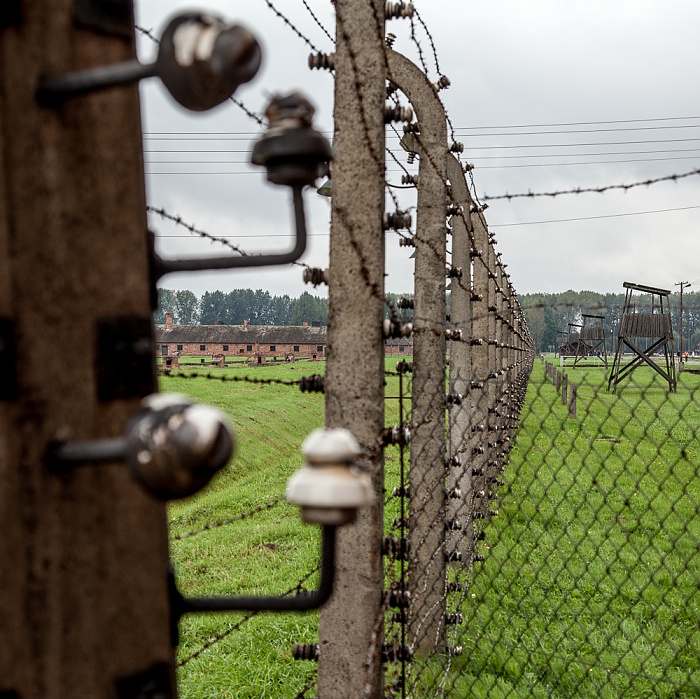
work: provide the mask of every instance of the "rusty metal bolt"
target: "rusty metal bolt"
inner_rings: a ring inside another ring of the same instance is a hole
[[[449,88],[451,82],[447,76],[441,75],[439,79],[434,83],[432,84],[433,89],[437,92],[441,90]]]
[[[408,212],[397,210],[394,212],[384,212],[383,223],[384,230],[392,229],[396,230],[403,229],[409,229],[412,221],[411,214]]]
[[[412,2],[395,2],[387,1],[385,7],[385,18],[388,19],[409,18],[413,17],[415,9]]]
[[[335,69],[335,54],[333,53],[328,54],[320,52],[308,54],[308,65],[309,69],[327,70],[332,71]]]
[[[413,111],[411,107],[406,107],[399,105],[385,105],[384,112],[384,123],[401,122],[409,122],[413,117]]]
[[[329,269],[311,268],[305,268],[303,274],[303,279],[304,283],[313,285],[315,287],[324,284],[328,285]]]
[[[292,652],[292,656],[294,660],[301,660],[318,661],[319,657],[319,644],[317,643],[309,644],[297,643],[293,645]]]
[[[413,331],[413,323],[403,323],[389,319],[385,319],[383,323],[383,336],[387,339],[393,339],[411,336]]]

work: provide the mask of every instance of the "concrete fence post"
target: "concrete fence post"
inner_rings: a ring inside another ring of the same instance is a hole
[[[488,253],[489,245],[488,230],[485,219],[481,213],[474,211],[471,215],[473,230],[473,259],[472,282],[473,287],[472,322],[472,333],[475,344],[472,348],[473,387],[470,393],[470,398],[473,408],[472,428],[478,441],[471,454],[467,454],[471,463],[473,501],[471,507],[480,516],[484,516],[488,505],[486,499],[476,495],[487,491],[486,475],[488,432],[486,431],[489,419],[488,409],[489,360],[489,334],[488,291],[489,282],[488,273]]]
[[[447,550],[448,554],[460,553],[463,561],[471,562],[473,547],[472,501],[473,497],[471,454],[478,449],[480,433],[471,430],[476,410],[471,393],[471,383],[473,371],[471,359],[472,319],[471,246],[473,227],[469,212],[472,201],[461,164],[453,154],[447,156],[447,172],[452,190],[452,201],[463,210],[451,217],[452,262],[450,328],[461,333],[461,339],[452,339],[450,343],[449,391],[452,396],[462,395],[462,403],[453,402],[449,408],[449,426],[448,457],[450,465],[447,486],[448,492],[459,492],[461,497],[448,499],[447,519],[449,532]],[[451,459],[459,459],[458,463],[453,463]]]
[[[409,641],[416,655],[422,657],[445,650],[446,577],[445,542],[445,398],[446,240],[446,162],[448,153],[446,120],[444,110],[435,90],[424,73],[414,64],[402,55],[387,48],[388,77],[408,98],[416,114],[421,132],[416,141],[420,160],[416,232],[414,320],[414,365],[412,387],[412,433],[410,447],[410,504],[409,527],[411,544],[409,558],[409,583],[412,603],[409,615]]]
[[[349,428],[368,454],[363,461],[371,474],[375,492],[374,505],[362,510],[356,523],[338,531],[337,576],[333,599],[320,611],[319,640],[318,697],[338,699],[378,699],[383,695],[381,658],[368,659],[377,617],[381,611],[384,576],[381,552],[383,532],[383,453],[375,447],[384,423],[384,347],[382,329],[384,314],[384,138],[385,68],[383,39],[385,2],[378,0],[358,3],[353,0],[335,0],[336,19],[334,141],[336,156],[332,166],[332,195],[328,327],[328,352],[325,389],[326,426]],[[382,636],[374,640],[377,654],[381,651]],[[368,660],[372,661],[373,672],[369,676]],[[369,682],[370,694],[365,694],[365,683]]]

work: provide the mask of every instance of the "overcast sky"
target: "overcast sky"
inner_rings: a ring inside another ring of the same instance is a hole
[[[459,140],[465,144],[463,160],[474,163],[475,184],[480,195],[569,189],[627,183],[691,171],[700,166],[700,92],[697,88],[700,3],[695,0],[481,0],[416,0],[415,4],[435,40],[441,72],[451,78],[451,87],[441,93]],[[700,176],[628,191],[492,202],[486,214],[517,290],[521,293],[570,289],[621,292],[623,280],[672,289],[678,281],[700,282],[698,227],[700,220]],[[288,248],[292,224],[289,192],[266,184],[263,173],[248,164],[250,150],[261,129],[232,102],[204,114],[189,114],[173,102],[155,80],[141,85],[148,202],[250,252]],[[235,93],[249,108],[261,114],[270,95],[301,88],[317,106],[317,128],[332,133],[332,74],[307,69],[308,46],[285,25],[263,0],[194,2],[152,0],[137,3],[137,23],[158,35],[173,13],[195,6],[248,26],[263,45],[264,65],[255,80]],[[274,294],[325,293],[303,285],[299,266],[212,274],[171,275],[161,280],[164,287],[202,292],[238,288],[263,288]],[[311,241],[303,262],[324,268],[328,264],[330,201],[307,191]],[[151,215],[160,253],[165,257],[225,251]],[[275,4],[320,51],[331,52],[334,46],[300,0],[275,0]],[[387,235],[387,291],[412,292],[412,264],[395,235]],[[387,30],[397,35],[395,49],[419,62],[409,20],[388,21]],[[305,1],[332,36],[335,23],[330,0]],[[428,36],[416,20],[414,28],[433,81],[438,76]],[[146,37],[139,38],[139,52],[144,60],[154,57],[156,46]],[[391,160],[387,162],[389,181],[400,183],[401,172]],[[406,207],[415,205],[415,191],[408,191],[401,200]],[[404,161],[395,136],[386,143]]]

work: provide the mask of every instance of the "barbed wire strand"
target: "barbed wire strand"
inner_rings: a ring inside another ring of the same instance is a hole
[[[264,610],[258,610],[248,613],[240,620],[224,631],[215,635],[200,648],[182,660],[177,663],[176,667],[179,668],[183,667],[196,658],[204,652],[223,640],[232,633],[238,629],[246,622],[261,613]],[[316,573],[320,570],[321,566],[319,565],[306,575],[295,585],[280,595],[283,596],[288,596],[296,592],[300,592],[303,585]]]
[[[309,6],[306,0],[301,0],[303,5],[307,10],[315,22],[321,29],[332,43],[335,44],[336,42],[329,32],[321,22]]]
[[[644,186],[647,187],[656,184],[669,181],[673,182],[690,177],[700,175],[700,168],[683,173],[675,174],[653,178],[635,182],[600,186],[601,187],[577,187],[572,189],[543,192],[534,192],[530,191],[516,194],[505,193],[501,195],[484,195],[483,200],[509,200],[523,198],[531,198],[546,197],[553,198],[564,195],[572,194],[576,195],[588,193],[604,193],[613,190],[618,190],[627,191],[631,189]]]
[[[275,7],[270,0],[264,0],[265,4],[273,11],[275,15],[279,18],[305,43],[316,53],[320,53],[320,51],[298,28],[294,23]]]
[[[213,242],[221,244],[242,256],[249,256],[249,254],[233,244],[226,238],[215,236],[195,226],[184,221],[180,215],[174,215],[169,213],[162,208],[147,206],[147,212],[160,216],[163,219],[168,220],[187,230],[192,234],[205,238]]]
[[[279,504],[286,501],[284,496],[280,496],[267,503],[257,506],[246,512],[204,525],[200,528],[180,534],[169,537],[170,542],[180,541],[230,524],[250,518],[255,515],[272,509]]]

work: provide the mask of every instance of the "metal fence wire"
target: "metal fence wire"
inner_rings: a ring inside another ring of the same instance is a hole
[[[596,355],[574,362],[552,355],[534,360],[524,352],[519,362],[497,362],[508,369],[493,379],[448,366],[450,385],[464,389],[461,402],[447,395],[447,418],[422,425],[444,448],[444,458],[425,473],[421,463],[420,429],[411,425],[411,448],[397,446],[400,469],[388,461],[387,507],[387,578],[394,591],[386,614],[385,677],[386,697],[696,697],[700,695],[700,479],[697,466],[700,374],[690,363],[678,376],[676,392],[653,368],[643,365],[627,376],[614,393],[607,388],[610,369]],[[418,394],[427,388],[405,381],[399,395]]]

